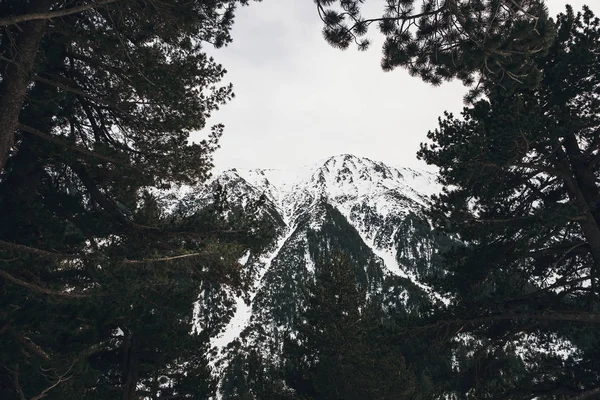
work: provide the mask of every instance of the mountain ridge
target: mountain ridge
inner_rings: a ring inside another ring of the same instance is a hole
[[[365,287],[370,296],[380,296],[386,308],[418,313],[430,304],[448,302],[424,283],[427,277],[440,273],[438,236],[432,230],[424,212],[429,195],[441,191],[434,174],[410,168],[397,168],[365,158],[345,154],[331,157],[320,163],[290,170],[256,169],[252,170],[230,169],[217,174],[205,187],[183,190],[182,201],[202,206],[214,201],[211,197],[217,187],[224,197],[230,214],[244,214],[251,204],[262,203],[261,216],[275,227],[277,237],[263,254],[248,253],[239,260],[244,276],[250,282],[247,293],[235,293],[223,289],[205,292],[204,296],[214,308],[214,298],[221,299],[220,307],[223,323],[217,327],[218,333],[211,338],[212,365],[216,374],[222,377],[219,392],[228,398],[223,387],[225,380],[235,380],[234,365],[254,350],[276,363],[283,339],[293,337],[298,322],[298,316],[306,306],[303,291],[308,282],[314,281],[319,271],[327,267],[323,263],[335,250],[347,254],[354,264],[358,285]],[[208,306],[201,298],[196,306],[195,323],[199,331],[204,326],[202,308]]]

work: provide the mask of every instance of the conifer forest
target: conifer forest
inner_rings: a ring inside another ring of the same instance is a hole
[[[243,8],[260,6],[251,0],[0,0],[0,400],[435,400],[551,400],[600,399],[600,20],[589,7],[564,6],[553,16],[544,0],[306,0],[329,52],[379,51],[380,69],[436,88],[454,80],[465,87],[461,113],[445,112],[431,125],[416,156],[429,170],[401,167],[346,153],[285,173],[269,168],[214,170],[221,139],[228,128],[210,118],[235,97],[218,50],[236,41],[235,22]],[[346,101],[329,92],[330,102]]]

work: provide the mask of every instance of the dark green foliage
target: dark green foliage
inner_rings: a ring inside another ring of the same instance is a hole
[[[224,374],[223,392],[224,398],[252,398],[256,399],[271,398],[303,398],[298,394],[290,390],[282,360],[289,360],[286,350],[282,353],[281,343],[295,333],[298,326],[303,325],[303,313],[307,306],[307,285],[312,286],[315,271],[326,270],[329,266],[328,259],[342,250],[350,258],[354,282],[364,290],[375,291],[382,286],[383,277],[381,266],[374,259],[371,251],[362,241],[359,234],[340,213],[337,209],[323,201],[317,203],[311,213],[301,214],[296,221],[297,225],[275,257],[270,263],[270,267],[262,279],[263,285],[252,302],[253,312],[258,318],[254,319],[243,332],[239,341],[234,341],[230,346],[231,362]],[[250,374],[248,368],[258,361],[251,361],[258,355],[261,374],[257,376]],[[313,217],[319,218],[319,228],[314,226]]]
[[[268,360],[256,350],[251,350],[248,355],[235,357],[230,366],[230,373],[225,376],[222,388],[222,393],[224,393],[224,398],[232,400],[299,400],[303,399],[285,384],[283,372],[275,367],[272,360]]]
[[[318,231],[309,229],[307,233],[308,248],[311,259],[316,260],[317,269],[328,269],[328,260],[334,258],[337,254],[342,253],[346,255],[355,269],[356,282],[366,291],[368,286],[373,290],[382,283],[383,277],[381,269],[373,260],[371,251],[361,238],[356,230],[336,208],[327,203],[323,203],[324,211],[324,222]]]
[[[216,321],[203,322],[203,330],[192,335],[194,305],[202,288],[224,284],[243,288],[238,260],[248,248],[260,248],[267,228],[256,224],[252,213],[228,217],[216,202],[203,210],[168,214],[155,197],[156,189],[184,183],[195,184],[207,179],[222,126],[213,127],[209,138],[199,143],[188,143],[189,132],[204,128],[209,115],[232,96],[231,86],[219,86],[225,70],[201,51],[204,43],[227,44],[236,1],[169,0],[165,1],[122,0],[56,18],[10,23],[0,31],[0,101],[18,103],[18,126],[6,165],[0,165],[0,287],[0,398],[101,399],[181,396],[187,398],[206,398],[216,388],[204,355],[208,338],[220,324]],[[80,1],[1,1],[1,18],[80,6]],[[19,65],[17,71],[27,71],[24,100],[11,97],[10,85],[23,79],[13,68],[27,51],[25,43],[35,46],[33,63]],[[34,43],[28,36],[33,26],[42,27],[42,39]],[[7,127],[4,113],[0,118],[0,131]]]
[[[344,49],[355,43],[360,50],[365,50],[370,42],[365,37],[370,26],[376,24],[385,38],[382,63],[383,70],[391,70],[397,67],[406,68],[411,75],[415,75],[436,86],[443,81],[457,78],[473,88],[466,99],[472,100],[486,88],[499,87],[511,91],[518,84],[536,85],[539,80],[539,70],[533,61],[535,56],[546,51],[554,35],[553,23],[547,18],[547,11],[542,0],[534,0],[517,2],[510,0],[449,0],[445,1],[433,0],[418,1],[412,0],[387,0],[381,17],[364,17],[361,12],[363,0],[316,0],[317,8],[324,25],[324,37],[333,46]]]
[[[295,228],[286,238],[262,279],[260,288],[252,302],[252,318],[239,339],[232,342],[227,350],[229,364],[223,373],[223,398],[273,398],[318,399],[332,396],[330,390],[357,391],[356,395],[365,398],[396,398],[412,385],[418,386],[418,396],[430,398],[452,385],[441,385],[453,379],[450,365],[451,349],[442,345],[432,346],[434,337],[415,338],[407,335],[407,329],[417,326],[421,318],[431,315],[434,308],[431,296],[409,279],[386,275],[380,261],[350,222],[332,205],[323,199],[311,204],[309,211],[298,213]],[[438,241],[449,247],[450,241],[431,231],[423,215],[399,215],[385,221],[378,219],[374,211],[365,206],[359,210],[351,209],[359,215],[367,215],[363,223],[372,225],[381,247],[388,246],[389,241],[397,244],[407,268],[420,277],[438,275],[442,260],[436,250]],[[332,365],[337,362],[333,353],[346,352],[348,375],[337,375]],[[353,294],[345,296],[339,307],[330,298],[340,292]],[[321,352],[331,359],[317,367],[316,358]],[[398,370],[406,372],[406,382],[389,375]],[[344,379],[351,381],[349,388],[341,389],[334,383]],[[327,336],[314,331],[320,327],[327,327]],[[339,318],[345,309],[353,319]],[[335,336],[349,334],[339,343],[335,341]],[[323,393],[317,392],[315,385],[323,385]],[[398,230],[388,228],[397,223],[401,225]],[[419,398],[415,392],[406,398]],[[291,394],[286,388],[296,389]],[[407,207],[419,207],[411,203]]]
[[[14,121],[7,121],[8,113],[0,117],[0,137],[15,136],[14,128],[9,132],[3,131],[9,124],[19,122],[17,135],[35,135],[79,153],[100,160],[118,160],[154,183],[164,183],[173,180],[198,180],[205,176],[211,166],[207,150],[214,146],[222,128],[216,126],[210,139],[200,144],[187,144],[189,131],[203,128],[208,115],[231,96],[231,87],[217,85],[225,70],[201,51],[204,43],[211,42],[218,46],[230,41],[229,33],[237,1],[173,0],[154,2],[126,0],[115,2],[99,2],[96,7],[50,20],[26,20],[19,24],[7,23],[0,36],[3,80],[0,91],[3,100],[9,98],[21,108]],[[43,13],[49,10],[68,10],[80,4],[76,1],[40,0],[9,0],[0,4],[0,16],[27,16],[31,13]],[[22,117],[28,103],[53,115],[51,124],[38,126]],[[19,97],[16,92],[30,90],[33,82],[53,101],[30,102],[31,96]],[[20,59],[26,52],[33,52],[35,57],[25,60]],[[4,170],[5,162],[2,153],[0,170]],[[30,75],[23,80],[18,70]],[[40,32],[35,38],[31,31]],[[118,127],[119,134],[111,127]]]
[[[330,259],[317,274],[315,283],[309,286],[307,293],[308,299],[308,308],[303,314],[297,337],[287,340],[286,365],[287,382],[302,397],[318,399],[416,399],[415,376],[406,368],[401,352],[395,352],[381,340],[380,320],[384,317],[376,300],[366,301],[366,290],[358,288],[355,272],[347,258],[339,253]]]
[[[323,214],[323,225],[318,229],[311,229],[308,215],[298,221],[298,225],[282,251],[278,253],[264,277],[264,281],[269,281],[271,285],[270,290],[258,293],[254,305],[257,309],[267,310],[278,325],[293,326],[297,325],[301,313],[304,306],[304,285],[314,277],[307,270],[305,255],[307,248],[310,260],[316,260],[314,268],[318,270],[326,267],[321,261],[330,259],[333,253],[342,251],[352,259],[352,263],[358,284],[365,288],[370,287],[373,291],[377,287],[381,286],[383,278],[379,264],[375,262],[369,249],[362,241],[358,233],[335,208],[324,202],[318,205],[318,212]],[[301,234],[306,230],[306,238]]]
[[[18,369],[21,384],[27,394],[34,394],[59,381],[62,375],[69,379],[54,388],[49,395],[58,398],[95,398],[112,398],[122,390],[129,372],[146,389],[137,391],[137,395],[156,392],[158,382],[165,380],[171,384],[158,392],[161,396],[189,394],[196,398],[206,398],[215,387],[204,357],[208,337],[220,325],[203,321],[204,330],[191,336],[194,305],[202,286],[229,284],[240,286],[237,260],[246,247],[227,243],[208,237],[202,240],[185,238],[195,232],[203,234],[189,225],[183,238],[171,231],[181,232],[181,227],[164,218],[152,220],[140,216],[155,214],[147,197],[145,205],[136,215],[138,221],[161,227],[168,239],[144,243],[125,235],[99,243],[73,261],[54,262],[9,251],[2,253],[12,260],[4,271],[35,286],[31,288],[10,279],[4,283],[5,295],[1,298],[6,311],[3,316],[5,342],[14,345],[4,348],[0,358],[6,368],[1,376],[3,384],[14,393],[13,376]],[[225,226],[214,225],[209,232],[226,230]],[[156,244],[171,246],[165,250],[154,248]],[[41,374],[48,370],[50,384]],[[37,228],[43,233],[50,225]],[[177,259],[179,253],[186,258]]]
[[[443,276],[445,266],[442,258],[440,254],[455,245],[453,241],[439,232],[432,229],[426,218],[422,215],[418,215],[413,212],[410,212],[396,222],[394,237],[394,241],[396,245],[397,262],[409,271],[416,274],[417,276],[428,277]]]
[[[492,90],[489,97],[464,110],[460,119],[448,114],[441,119],[439,129],[428,134],[433,143],[423,145],[419,154],[422,159],[439,167],[446,190],[436,198],[430,214],[437,228],[460,239],[465,244],[446,254],[449,274],[438,282],[438,289],[455,296],[454,306],[444,313],[442,321],[434,322],[426,329],[442,329],[470,334],[479,340],[470,345],[474,350],[462,372],[461,393],[471,389],[474,398],[556,398],[580,395],[591,396],[600,384],[596,327],[600,323],[598,277],[600,265],[600,190],[600,167],[598,152],[600,121],[600,74],[600,22],[588,8],[575,15],[570,7],[557,18],[557,38],[547,54],[534,59],[543,76],[537,88],[521,88],[509,97]],[[563,357],[542,351],[561,344],[571,353]],[[515,346],[525,344],[521,357],[515,357]]]

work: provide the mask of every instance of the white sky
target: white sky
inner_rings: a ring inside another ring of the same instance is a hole
[[[466,90],[460,82],[445,83],[440,87],[432,87],[400,69],[385,73],[380,67],[382,37],[374,27],[368,32],[373,44],[367,52],[358,52],[354,46],[344,52],[330,47],[321,36],[322,25],[312,0],[264,0],[238,10],[232,34],[234,42],[227,47],[210,53],[229,71],[224,81],[233,83],[236,97],[213,116],[208,124],[225,123],[225,129],[220,148],[214,156],[217,170],[228,168],[283,168],[309,164],[333,155],[347,153],[401,166],[425,167],[415,156],[420,143],[426,140],[426,132],[437,127],[437,119],[446,110],[459,114],[463,106],[462,100]],[[564,10],[564,5],[570,3],[577,12],[583,4],[588,4],[596,14],[600,14],[598,0],[546,0],[552,16]],[[371,8],[364,16],[380,15],[379,8]],[[372,0],[366,4],[380,3]]]

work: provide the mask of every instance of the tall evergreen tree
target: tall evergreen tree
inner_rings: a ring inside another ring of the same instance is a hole
[[[192,335],[193,306],[203,283],[241,285],[237,260],[249,245],[260,246],[249,209],[243,220],[229,218],[217,195],[212,208],[192,213],[167,213],[150,193],[173,184],[194,184],[206,180],[222,126],[214,126],[208,139],[196,144],[188,142],[189,132],[204,128],[210,114],[232,96],[231,86],[219,86],[225,70],[201,50],[207,41],[218,46],[227,43],[235,5],[244,1],[159,0],[70,1],[46,0],[9,0],[0,2],[0,109],[0,244],[0,278],[3,294],[0,299],[0,398],[4,399],[74,398],[121,399],[174,397],[203,398],[214,388],[203,354],[209,332]]]
[[[0,26],[4,27],[0,36],[1,57],[0,109],[0,171],[4,170],[13,145],[19,143],[21,136],[28,134],[88,155],[90,151],[107,157],[112,150],[114,158],[128,160],[141,168],[181,177],[206,170],[206,163],[191,163],[190,159],[203,158],[202,146],[183,146],[190,130],[203,128],[207,115],[231,95],[231,88],[216,86],[224,71],[201,51],[203,44],[209,42],[219,46],[227,43],[236,5],[246,1],[164,0],[107,0],[86,2],[55,0],[7,0],[0,3]],[[55,116],[48,126],[36,126],[23,115],[33,89],[60,92],[60,99],[34,103],[38,110],[42,104]],[[166,162],[176,146],[181,148],[176,155],[181,161],[176,168]],[[72,108],[72,113],[59,113],[62,108]],[[165,110],[179,110],[166,118]]]
[[[300,327],[297,337],[287,342],[287,365],[288,383],[302,397],[318,399],[417,399],[417,395],[414,375],[406,366],[401,353],[395,353],[382,343],[380,326],[382,317],[380,305],[373,299],[368,302],[364,288],[357,285],[355,267],[351,261],[340,252],[323,264],[323,269],[317,273],[316,280],[308,289],[308,307],[303,316],[303,323]]]
[[[600,20],[587,8],[576,14],[568,6],[567,11],[557,17],[557,38],[547,55],[535,59],[543,75],[539,88],[521,88],[508,98],[499,91],[490,91],[489,98],[464,109],[461,119],[447,113],[441,120],[439,128],[428,135],[432,142],[421,147],[419,157],[440,168],[440,179],[446,188],[435,200],[431,213],[436,227],[462,240],[465,245],[447,254],[449,273],[437,286],[453,297],[454,303],[440,320],[425,328],[461,333],[464,339],[472,338],[475,348],[470,366],[463,370],[462,393],[470,392],[473,398],[595,398],[600,392],[597,326],[600,322],[599,302],[600,234],[600,157],[599,153],[600,133]]]
[[[523,84],[535,86],[539,80],[539,71],[534,61],[535,56],[546,51],[554,35],[554,29],[542,0],[515,1],[511,0],[386,0],[382,16],[366,17],[362,14],[363,0],[316,0],[317,10],[324,24],[323,34],[326,40],[335,47],[344,49],[355,43],[361,51],[368,48],[370,41],[365,38],[371,25],[375,24],[384,36],[382,68],[387,71],[399,67],[406,68],[411,75],[418,76],[427,82],[437,85],[443,81],[457,78],[472,88],[466,98],[470,101],[487,88],[496,86],[511,91],[515,86]]]

